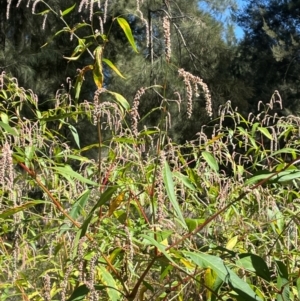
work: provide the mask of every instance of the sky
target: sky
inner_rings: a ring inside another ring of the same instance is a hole
[[[238,39],[241,39],[242,38],[244,33],[243,32],[242,28],[240,28],[240,27],[236,25],[235,32],[236,35]],[[237,1],[239,8],[240,8],[244,7],[242,6],[246,4],[246,0],[237,0]]]
[[[242,28],[237,25],[235,27],[235,33],[238,40],[242,39],[244,34]],[[222,14],[218,15],[215,17],[221,21],[226,22],[226,18],[228,18],[230,13],[229,11],[230,10],[226,11]],[[247,0],[236,0],[239,9],[243,7],[247,2]],[[200,1],[199,4],[202,9],[210,11],[205,1]],[[221,1],[223,0],[218,0]]]

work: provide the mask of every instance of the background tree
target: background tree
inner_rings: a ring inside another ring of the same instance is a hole
[[[158,105],[163,98],[168,99],[172,113],[177,112],[177,119],[172,121],[174,128],[172,135],[176,142],[184,141],[193,137],[200,131],[202,125],[210,120],[205,110],[205,94],[200,92],[193,100],[193,106],[194,114],[188,119],[186,102],[182,102],[180,113],[176,102],[180,101],[178,95],[182,95],[184,100],[185,87],[178,75],[178,68],[182,68],[203,80],[207,85],[211,93],[213,106],[213,116],[216,117],[219,105],[225,103],[229,98],[235,104],[246,109],[247,103],[241,103],[239,95],[246,89],[232,74],[232,62],[235,56],[236,48],[225,40],[226,29],[223,23],[217,20],[211,11],[201,8],[198,1],[183,2],[179,1],[162,2],[158,1],[152,1],[147,5],[143,5],[140,16],[136,17],[134,4],[129,1],[122,9],[127,12],[133,9],[132,16],[128,20],[134,32],[140,51],[138,55],[132,55],[130,48],[124,49],[123,40],[114,29],[110,38],[112,52],[107,48],[108,55],[113,55],[113,50],[117,54],[113,59],[117,66],[123,71],[127,78],[126,82],[115,76],[109,77],[108,86],[113,90],[117,88],[128,99],[133,99],[138,87],[144,87],[164,82],[163,91],[156,88],[143,95],[140,106],[142,116]],[[206,1],[207,6],[211,6],[214,11],[225,8],[216,6],[216,2]],[[160,117],[159,113],[153,116],[154,120]],[[164,26],[164,22],[168,22],[167,30]],[[234,3],[227,1],[227,5]],[[170,34],[169,39],[166,34]],[[170,58],[166,57],[170,54]]]
[[[291,107],[298,103],[299,95],[299,17],[300,1],[294,1],[256,0],[250,0],[244,10],[237,15],[238,24],[243,28],[245,35],[239,46],[236,69],[236,74],[244,80],[253,91],[253,95],[249,99],[252,106],[256,107],[257,102],[261,100],[267,102],[270,96],[276,89],[280,92],[283,98],[283,103],[285,107]]]

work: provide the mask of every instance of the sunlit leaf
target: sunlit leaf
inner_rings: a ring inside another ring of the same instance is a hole
[[[113,213],[120,205],[124,200],[125,194],[125,192],[121,192],[117,197],[113,199],[110,203],[109,209],[108,216],[111,216]]]
[[[19,134],[16,129],[15,129],[11,127],[7,124],[3,122],[0,121],[0,127],[1,127],[8,133],[14,136],[19,136]]]
[[[213,155],[210,153],[206,151],[203,151],[202,154],[203,157],[210,167],[216,172],[220,171],[219,170],[219,167],[217,162]]]
[[[108,294],[108,300],[115,301],[119,301],[121,297],[119,291],[118,292],[118,287],[115,280],[105,267],[104,267],[101,265],[100,264],[97,268],[98,272],[98,277],[99,275],[100,280],[105,287],[106,285],[107,296]]]
[[[118,94],[118,93],[107,90],[105,91],[112,95],[114,96],[114,97],[117,101],[125,110],[129,110],[130,106],[126,99],[120,94]]]
[[[189,232],[191,232],[197,228],[197,227],[203,223],[204,223],[205,219],[196,219],[186,218],[185,221],[187,225]]]
[[[98,186],[98,183],[92,181],[84,177],[78,173],[73,170],[70,166],[65,166],[63,167],[53,167],[51,168],[57,171],[57,172],[63,176],[64,176],[68,179],[70,177],[72,177],[78,180],[83,183],[89,184],[94,186]]]
[[[131,29],[128,23],[125,18],[120,17],[118,17],[116,18],[120,26],[124,32],[129,42],[134,50],[134,51],[138,53],[138,51],[133,37]]]
[[[80,148],[80,142],[78,133],[76,129],[73,125],[69,124],[68,126],[71,132],[75,142],[77,143],[75,144],[79,147],[77,148]]]
[[[176,213],[177,217],[180,221],[182,226],[187,229],[187,226],[181,210],[179,205],[175,194],[175,190],[171,171],[167,162],[165,162],[163,170],[163,178],[164,182],[167,192],[169,199]]]
[[[157,248],[161,253],[165,255],[166,258],[176,266],[177,266],[176,262],[174,261],[170,255],[170,252],[168,251],[166,251],[167,246],[164,244],[158,242],[153,238],[147,235],[141,234],[141,238],[142,237],[149,241],[149,243]]]
[[[93,67],[93,75],[94,81],[99,90],[100,89],[103,87],[103,81],[104,79],[102,62],[103,46],[99,46],[95,49],[94,53],[95,59]]]
[[[106,63],[117,75],[125,79],[125,78],[118,69],[110,60],[103,58],[102,57],[102,61]]]
[[[228,241],[226,245],[226,249],[230,250],[234,250],[233,249],[236,245],[238,240],[238,236],[235,236],[233,237]]]
[[[26,209],[42,203],[45,203],[45,201],[31,201],[29,202],[28,202],[19,206],[8,209],[4,211],[0,212],[0,218],[2,218],[4,219],[21,211],[24,211]]]
[[[269,132],[267,128],[263,127],[257,127],[258,132],[259,131],[265,136],[269,139],[272,140],[274,139],[270,133]]]
[[[61,16],[64,16],[71,12],[75,7],[76,6],[76,2],[74,5],[65,10],[61,13]]]
[[[228,266],[226,266],[222,259],[218,257],[200,252],[195,252],[183,251],[183,253],[187,255],[196,265],[202,268],[208,268],[212,269],[221,280],[226,283],[230,284],[233,290],[237,293],[239,300],[250,301],[263,301],[251,288],[248,283],[239,278]]]

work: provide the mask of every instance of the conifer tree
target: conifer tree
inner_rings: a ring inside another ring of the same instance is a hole
[[[282,94],[284,105],[290,107],[295,106],[299,97],[299,63],[299,17],[300,1],[259,0],[250,0],[244,10],[236,16],[240,26],[245,30],[245,36],[239,47],[238,70],[238,75],[246,81],[253,90],[252,104],[255,106],[257,102],[261,100],[267,102],[274,91],[277,90]]]

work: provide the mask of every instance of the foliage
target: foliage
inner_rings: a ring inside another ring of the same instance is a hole
[[[298,80],[299,68],[299,1],[257,0],[247,1],[245,8],[236,14],[236,19],[245,32],[245,36],[238,47],[239,56],[236,60],[236,75],[243,80],[247,80],[248,86],[252,89],[253,93],[248,99],[252,102],[254,111],[259,100],[265,101],[274,90],[279,90],[283,98],[283,104],[291,110],[293,114],[297,115],[299,103],[299,84]]]
[[[299,272],[297,264],[299,237],[299,192],[298,181],[299,145],[298,140],[299,118],[294,116],[279,117],[270,110],[283,105],[279,92],[273,94],[269,104],[261,107],[258,115],[252,114],[245,118],[231,107],[230,101],[221,107],[215,123],[209,123],[210,134],[200,128],[196,139],[180,144],[174,144],[168,135],[173,109],[163,96],[160,104],[144,115],[139,115],[139,103],[150,94],[165,95],[167,87],[159,82],[141,87],[136,93],[131,106],[119,90],[108,90],[105,84],[110,72],[127,75],[106,57],[111,35],[93,31],[90,36],[81,36],[76,27],[69,26],[66,19],[74,9],[73,5],[60,12],[60,19],[65,25],[62,32],[57,32],[54,39],[61,34],[70,33],[77,40],[73,52],[66,56],[70,61],[75,60],[82,64],[71,92],[56,93],[55,106],[43,110],[39,108],[37,96],[31,91],[20,87],[16,78],[2,73],[0,78],[1,116],[0,127],[1,147],[0,278],[1,300],[173,300],[298,300],[300,293]],[[179,74],[186,90],[186,107],[190,115],[195,93],[201,92],[206,100],[206,112],[210,113],[210,94],[207,86],[200,78],[179,68]],[[114,21],[123,33],[134,57],[137,42],[126,18],[116,16]],[[98,143],[81,147],[80,125],[82,121],[91,123],[89,135],[98,136]],[[94,81],[93,102],[79,100],[89,72]],[[138,127],[155,112],[160,115],[158,123],[152,126]],[[97,149],[98,161],[85,157],[83,151]],[[113,138],[106,141],[102,136],[108,130]],[[54,8],[49,7],[49,13],[59,14]],[[168,58],[168,49],[163,48],[166,62]],[[107,64],[111,69],[103,69],[103,62]],[[87,54],[91,60],[82,59]]]

